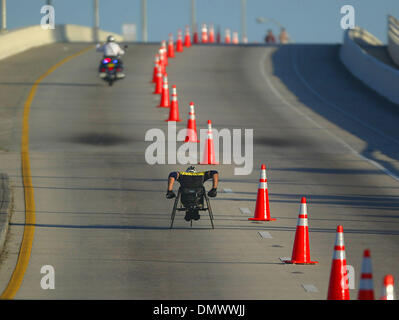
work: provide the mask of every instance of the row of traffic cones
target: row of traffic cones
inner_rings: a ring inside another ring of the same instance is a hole
[[[155,66],[152,80],[156,85],[154,94],[161,94],[160,108],[170,108],[169,118],[165,121],[180,121],[176,86],[172,85],[172,99],[169,98],[168,78],[166,72],[167,58],[174,58],[173,36],[169,35],[168,51],[164,40],[155,60]],[[349,300],[349,281],[347,271],[343,228],[340,224],[337,228],[327,296],[327,300]],[[294,242],[291,259],[281,259],[285,264],[317,265],[318,261],[312,261],[310,257],[310,245],[306,197],[302,197],[298,217]],[[262,163],[261,168],[254,218],[249,218],[250,221],[273,221],[277,219],[271,218],[266,170],[266,165]],[[370,250],[366,249],[363,256],[362,271],[358,295],[358,300],[374,300],[374,293],[371,262]],[[212,122],[208,120],[207,142],[205,146],[204,158],[200,164],[216,164],[212,131]],[[189,107],[189,116],[187,124],[187,131],[185,142],[198,143],[198,141],[194,104],[192,101]],[[392,275],[386,275],[384,279],[381,300],[394,300],[394,280]],[[202,43],[212,42],[213,38],[210,31],[209,38],[205,26],[203,26],[201,38]],[[183,52],[182,33],[179,29],[176,45],[176,52]],[[191,46],[189,31],[187,27],[183,46]],[[230,43],[230,31],[227,29],[225,42]],[[237,43],[239,37],[233,33],[233,43]],[[198,43],[198,35],[194,36],[194,43]]]
[[[327,300],[349,300],[349,281],[347,271],[345,249],[343,230],[343,226],[339,225],[336,231],[336,237],[330,275]],[[282,259],[283,263],[292,264],[314,265],[318,263],[317,261],[312,261],[310,257],[310,246],[306,197],[302,197],[298,217],[294,242],[291,259]],[[257,196],[254,217],[247,219],[253,221],[273,221],[277,219],[271,219],[266,171],[266,166],[262,163]],[[366,249],[363,256],[361,276],[358,294],[358,300],[374,300],[374,294],[372,272],[370,250]],[[383,286],[381,300],[394,300],[394,279],[392,275],[385,275],[383,282]]]
[[[166,67],[168,64],[168,58],[175,58],[175,49],[173,43],[173,35],[169,34],[168,48],[166,50],[166,42],[162,41],[158,54],[155,54],[153,75],[151,83],[155,83],[155,88],[152,94],[160,94],[160,99],[159,108],[169,108],[169,117],[164,121],[180,122],[178,100],[176,84],[172,86],[172,95],[171,100],[169,95],[168,76],[166,71]],[[211,120],[208,120],[208,124],[207,141],[205,145],[203,160],[200,164],[218,164],[215,158],[215,154],[212,130],[212,125]],[[199,143],[197,132],[196,120],[195,116],[194,103],[191,101],[189,108],[189,116],[187,124],[187,130],[185,142]],[[176,42],[176,52],[183,52],[183,46],[187,47],[191,47],[190,30],[186,26],[184,44],[181,29],[178,30],[178,38]]]
[[[349,291],[349,282],[346,263],[345,250],[343,231],[343,227],[339,224],[337,231],[330,277],[327,299],[330,300],[350,300]],[[370,249],[364,250],[359,288],[358,293],[358,300],[374,300],[374,291],[371,260]],[[392,275],[389,274],[384,277],[382,289],[381,300],[395,300],[394,287],[394,279]]]
[[[217,32],[215,36],[215,30],[213,24],[210,24],[209,29],[206,24],[202,24],[201,29],[201,38],[199,39],[198,31],[194,30],[193,37],[193,44],[206,43],[221,43],[221,35],[220,28],[219,26]],[[239,37],[238,32],[231,32],[231,30],[227,28],[225,31],[224,39],[224,43],[228,44],[232,43],[235,44],[239,44]],[[247,37],[243,36],[242,43],[248,43]]]

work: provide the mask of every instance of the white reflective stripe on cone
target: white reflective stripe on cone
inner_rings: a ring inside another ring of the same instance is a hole
[[[306,218],[298,218],[297,225],[297,226],[301,226],[306,227],[308,226],[308,219]]]
[[[362,267],[362,274],[372,274],[372,268],[371,259],[369,258],[363,258]]]
[[[373,290],[373,280],[368,278],[366,279],[361,279],[360,281],[359,290]]]
[[[258,189],[267,189],[268,187],[267,182],[260,182],[259,185]]]
[[[334,260],[342,260],[346,259],[346,257],[345,250],[334,250],[333,259]]]
[[[335,246],[344,246],[344,237],[343,233],[337,233],[336,239]]]
[[[386,294],[387,300],[394,300],[394,286],[392,285],[387,285],[386,288]]]
[[[307,204],[305,203],[301,203],[300,208],[300,214],[307,215]]]

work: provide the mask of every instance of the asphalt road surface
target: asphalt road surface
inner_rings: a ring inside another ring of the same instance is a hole
[[[29,155],[34,193],[36,222],[31,257],[15,299],[326,299],[336,228],[340,223],[344,228],[347,262],[355,271],[355,289],[350,290],[351,298],[356,300],[363,249],[370,248],[373,263],[375,291],[379,298],[383,275],[390,273],[398,279],[399,244],[398,179],[399,112],[397,107],[368,89],[349,74],[339,61],[337,45],[238,46],[195,46],[177,54],[168,67],[169,85],[177,84],[181,121],[178,129],[186,126],[189,101],[195,101],[198,128],[205,128],[208,118],[216,129],[248,128],[254,130],[253,173],[244,176],[234,175],[235,163],[197,167],[203,169],[218,169],[221,178],[218,197],[211,200],[215,218],[215,230],[211,229],[206,213],[191,228],[180,213],[176,216],[175,229],[169,229],[173,201],[165,199],[166,181],[169,171],[186,169],[186,165],[148,165],[143,154],[151,142],[143,140],[148,129],[159,128],[166,132],[168,110],[157,108],[159,97],[152,94],[153,86],[150,82],[157,45],[132,45],[124,59],[127,77],[110,88],[97,77],[99,54],[91,50],[63,64],[41,82],[32,103],[29,119]],[[58,60],[82,49],[84,45],[50,45],[4,60],[0,69],[2,94],[5,98],[1,109],[10,116],[9,127],[2,136],[6,146],[1,155],[4,170],[10,174],[14,188],[14,213],[0,267],[0,289],[4,290],[16,265],[25,223],[24,193],[20,169],[20,155],[22,112],[27,93],[36,78]],[[301,196],[307,196],[312,257],[319,265],[306,266],[282,264],[279,258],[291,256]],[[261,163],[267,164],[271,213],[276,222],[248,222],[254,210]],[[43,290],[40,284],[43,265],[52,265],[55,271],[55,289]],[[29,80],[7,79],[4,67],[9,64],[22,67]],[[31,63],[32,59],[40,60],[49,50],[47,66]],[[271,237],[262,238],[259,231],[267,231]],[[239,208],[248,208],[252,213],[242,213]],[[316,290],[306,291],[310,284]]]

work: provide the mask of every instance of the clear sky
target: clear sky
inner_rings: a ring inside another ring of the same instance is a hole
[[[347,4],[355,7],[355,24],[367,29],[386,44],[387,38],[387,13],[399,18],[399,0],[247,0],[247,34],[250,42],[263,41],[266,30],[270,28],[277,34],[279,30],[274,24],[256,24],[256,17],[265,17],[275,19],[286,28],[291,37],[297,42],[316,43],[333,43],[342,42],[343,31],[340,26],[341,17],[340,8]],[[177,29],[191,24],[190,12],[191,0],[147,0],[148,16],[148,41],[159,41],[166,38],[170,32],[176,34]],[[229,28],[240,33],[241,19],[241,0],[196,0],[197,18],[198,23],[211,23],[221,26],[222,30]],[[100,6],[100,28],[121,34],[121,23],[136,23],[139,40],[141,36],[141,29],[140,10],[141,0],[99,0]],[[93,0],[53,0],[56,14],[56,24],[72,23],[91,26],[93,22]],[[7,27],[11,29],[40,23],[41,18],[40,9],[46,0],[7,0]]]

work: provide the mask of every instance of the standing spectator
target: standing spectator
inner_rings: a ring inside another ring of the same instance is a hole
[[[268,43],[276,43],[276,40],[271,29],[269,29],[265,38],[265,42]]]
[[[285,29],[286,28],[282,28],[279,36],[280,43],[283,44],[288,43],[289,39],[288,35]]]

